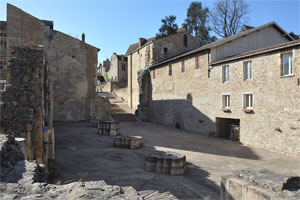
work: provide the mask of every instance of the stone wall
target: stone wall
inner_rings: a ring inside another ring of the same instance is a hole
[[[2,100],[1,109],[1,126],[4,130],[4,133],[12,136],[26,138],[27,144],[27,155],[30,160],[35,159],[42,160],[43,152],[43,141],[42,130],[44,117],[43,113],[44,109],[44,53],[43,49],[33,49],[16,47],[11,49],[12,53],[10,63],[8,67],[8,74],[9,80],[7,90],[2,95],[1,102]]]
[[[182,60],[177,60],[172,63],[172,75],[169,76],[169,66],[168,64],[155,69],[155,78],[153,78],[154,69],[151,69],[151,100],[149,104],[149,117],[151,121],[180,128],[197,132],[201,134],[209,135],[217,137],[216,122],[216,118],[236,119],[240,120],[240,140],[242,144],[277,152],[288,155],[300,157],[300,122],[299,115],[300,87],[297,82],[300,77],[300,52],[299,45],[295,47],[254,56],[221,64],[213,67],[208,74],[208,55],[204,53],[192,55],[184,58],[185,71],[181,72],[181,66]],[[294,56],[293,61],[293,76],[281,77],[281,52],[293,52]],[[253,92],[253,113],[245,113],[243,110],[243,92]],[[253,74],[253,79],[244,81],[243,76],[243,61],[252,60]],[[229,93],[231,104],[229,113],[222,110],[222,94]],[[229,63],[229,82],[222,83],[222,66]],[[195,69],[195,56],[199,56],[200,69]]]
[[[142,48],[128,55],[128,94],[129,92],[128,102],[129,106],[134,109],[137,109],[139,102],[139,96],[138,75],[138,71],[146,67],[159,62],[167,58],[169,58],[184,52],[197,48],[199,44],[198,40],[188,34],[184,32],[185,33],[178,33],[174,35],[167,37],[161,39],[155,40]],[[188,46],[184,46],[183,39],[185,34],[187,36]],[[167,56],[164,56],[164,48],[167,48],[168,50]]]
[[[75,121],[86,120],[89,118],[88,113],[88,107],[87,103],[88,99],[92,99],[96,98],[96,81],[97,59],[98,49],[77,39],[58,31],[55,31],[38,19],[9,4],[7,6],[7,26],[8,38],[7,38],[9,46],[22,45],[42,45],[46,50],[46,59],[49,70],[49,78],[53,83],[53,89],[54,103],[53,107],[54,113],[53,117],[55,121]],[[104,104],[99,104],[98,106],[104,106]],[[97,103],[101,101],[93,101]]]

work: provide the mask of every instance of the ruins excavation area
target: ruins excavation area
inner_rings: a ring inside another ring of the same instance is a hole
[[[182,28],[172,35],[162,38],[139,38],[137,43],[131,44],[125,54],[115,54],[98,67],[99,48],[86,43],[84,33],[80,40],[54,29],[54,21],[39,19],[12,5],[7,4],[7,21],[1,21],[1,35],[4,33],[5,51],[1,51],[0,59],[6,61],[5,80],[1,80],[0,125],[0,199],[132,199],[136,200],[177,199],[246,199],[283,199],[300,200],[300,120],[299,116],[300,88],[300,39],[294,39],[274,21],[257,27],[244,26],[240,33],[202,46],[198,46],[198,40]],[[111,77],[104,83],[100,83],[99,67]],[[248,47],[235,49],[234,44],[244,44]]]

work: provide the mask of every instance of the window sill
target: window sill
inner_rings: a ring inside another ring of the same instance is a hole
[[[254,110],[252,109],[242,109],[243,112],[248,113],[254,113]]]
[[[222,108],[221,110],[224,112],[231,112],[230,108]]]
[[[290,75],[286,75],[280,76],[280,78],[284,78],[293,77],[296,75],[292,74]]]

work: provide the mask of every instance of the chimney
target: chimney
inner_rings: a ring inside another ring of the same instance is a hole
[[[86,34],[82,33],[82,42],[85,42],[85,35]]]
[[[146,39],[144,38],[139,38],[139,47],[143,46],[146,42]]]

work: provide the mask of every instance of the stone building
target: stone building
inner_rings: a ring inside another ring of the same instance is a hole
[[[107,70],[108,77],[111,81],[120,82],[127,82],[127,70],[128,72],[127,65],[127,57],[123,55],[118,55],[115,53],[112,54],[110,61],[110,67],[108,71]]]
[[[199,47],[199,41],[195,38],[190,35],[183,29],[179,29],[179,31],[175,34],[161,39],[149,38],[150,39],[139,38],[138,43],[130,45],[125,55],[128,57],[128,103],[130,108],[137,109],[139,102],[139,87],[137,79],[138,79],[138,71],[154,64],[175,56],[182,53]]]
[[[7,46],[10,50],[10,47],[23,45],[28,46],[40,46],[44,48],[46,52],[46,63],[49,69],[49,78],[53,84],[53,93],[54,103],[53,108],[55,121],[70,121],[89,120],[90,118],[105,119],[110,118],[110,108],[109,103],[96,95],[97,67],[97,56],[99,49],[90,45],[85,42],[85,36],[83,33],[82,41],[53,29],[53,22],[38,19],[12,5],[7,4]]]
[[[204,46],[192,51],[153,65],[146,70],[140,83],[142,94],[140,98],[140,117],[153,122],[193,131],[209,136],[226,138],[234,140],[239,140],[242,144],[290,155],[300,157],[300,113],[299,109],[300,95],[300,40],[294,41],[282,28],[273,22],[244,31],[236,35]]]
[[[0,21],[0,91],[4,91],[6,86],[6,56],[7,52],[6,33],[7,28],[6,23],[5,21]]]

